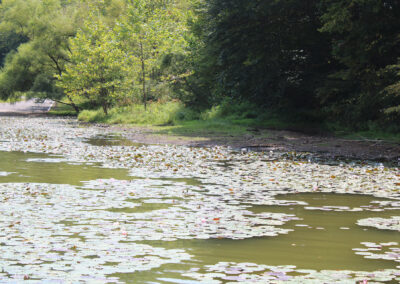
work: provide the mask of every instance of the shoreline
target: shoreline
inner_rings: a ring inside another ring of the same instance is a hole
[[[136,143],[151,144],[161,144],[177,145],[193,147],[208,147],[221,146],[254,151],[300,152],[305,152],[315,154],[320,156],[334,158],[339,157],[347,159],[364,159],[382,162],[400,162],[400,143],[378,139],[374,140],[368,139],[348,139],[332,136],[334,135],[320,135],[316,134],[312,135],[290,130],[258,129],[253,129],[249,128],[245,134],[236,134],[231,135],[216,131],[213,133],[206,133],[194,130],[187,133],[168,133],[166,127],[160,126],[110,125],[108,124],[79,122],[77,123],[84,127],[95,127],[107,129],[107,132],[119,133],[129,140]],[[57,116],[41,113],[1,112],[0,117],[36,117],[57,118],[65,118],[62,116]]]
[[[250,134],[230,136],[217,134],[209,135],[195,132],[188,135],[183,135],[165,134],[153,129],[149,127],[137,126],[120,126],[114,125],[96,124],[97,127],[104,127],[109,131],[123,134],[128,139],[136,143],[153,144],[164,144],[179,145],[193,147],[203,147],[224,146],[239,149],[245,148],[246,150],[259,151],[300,152],[307,152],[333,158],[338,157],[353,159],[365,159],[385,162],[390,161],[400,161],[400,143],[381,140],[361,140],[345,139],[331,136],[309,135],[298,132],[285,130],[273,130],[267,129],[259,130],[257,134]]]

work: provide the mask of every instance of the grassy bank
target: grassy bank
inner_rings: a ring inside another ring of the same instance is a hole
[[[201,112],[191,110],[178,101],[164,103],[154,102],[148,104],[146,111],[143,105],[134,105],[112,108],[106,116],[102,109],[92,110],[84,110],[79,113],[78,120],[85,122],[130,125],[142,125],[151,128],[161,134],[165,134],[181,136],[235,136],[248,134],[261,136],[266,135],[266,131],[259,131],[264,129],[285,130],[290,130],[320,135],[332,135],[345,138],[358,140],[373,139],[378,139],[396,142],[400,142],[400,133],[385,131],[374,125],[361,131],[357,131],[335,124],[327,124],[294,117],[282,118],[279,114],[263,113],[257,112],[255,107],[247,104],[226,104]],[[75,111],[70,106],[59,104],[49,113],[53,115],[76,115]]]
[[[112,108],[107,115],[100,109],[96,110],[84,110],[78,115],[78,120],[86,122],[93,122],[111,124],[138,125],[143,125],[151,128],[161,134],[199,136],[219,134],[217,135],[241,135],[246,133],[248,128],[254,124],[254,119],[243,119],[237,116],[223,117],[219,115],[215,108],[204,112],[196,112],[186,107],[180,102],[175,101],[173,102],[161,103],[155,102],[148,104],[145,110],[143,105],[133,105],[124,107]]]
[[[143,105],[136,105],[138,104],[122,107],[117,107],[110,109],[108,115],[105,114],[102,109],[92,110],[85,110],[80,113],[77,120],[88,122],[98,122],[112,124],[124,124],[147,125],[171,125],[175,123],[179,120],[186,120],[195,118],[193,117],[188,117],[193,114],[179,102],[174,102],[160,103],[156,102],[154,103],[148,103],[146,110]]]

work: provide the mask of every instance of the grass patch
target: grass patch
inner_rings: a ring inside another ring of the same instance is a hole
[[[300,131],[306,129],[314,131],[319,128],[315,127],[311,127],[305,123],[284,120],[275,114],[259,112],[255,106],[248,103],[241,103],[225,102],[219,106],[200,112],[196,112],[186,107],[181,103],[177,101],[164,103],[156,102],[149,103],[146,111],[143,105],[132,105],[124,107],[118,107],[111,109],[106,116],[102,109],[92,110],[85,110],[80,113],[78,117],[79,121],[113,124],[142,125],[150,126],[157,134],[163,134],[192,137],[229,136],[233,137],[248,134],[260,137],[267,136],[266,131],[258,131],[264,129],[288,129]]]
[[[395,142],[400,142],[400,133],[380,130],[376,126],[364,131],[355,131],[336,124],[324,124],[321,119],[299,113],[295,113],[284,116],[278,113],[257,110],[256,106],[245,103],[226,102],[203,112],[196,112],[186,107],[177,100],[165,103],[155,102],[149,103],[146,110],[143,105],[132,105],[110,109],[109,114],[105,115],[102,109],[82,111],[77,118],[81,121],[112,124],[143,125],[150,127],[156,134],[186,137],[229,137],[242,136],[248,134],[259,137],[268,137],[268,129],[281,130],[289,130],[318,135],[325,134],[351,139],[364,140],[377,139]],[[67,106],[62,106],[58,113],[66,114],[73,110]]]
[[[223,117],[220,114],[218,108],[213,108],[202,113],[196,112],[186,107],[181,103],[177,101],[163,103],[155,102],[149,103],[146,110],[143,105],[134,105],[123,107],[112,108],[106,116],[102,109],[92,110],[84,110],[78,115],[78,120],[86,122],[95,122],[111,124],[142,125],[148,126],[159,134],[164,134],[182,136],[209,136],[228,135],[233,136],[245,134],[249,126],[253,123],[254,119],[248,119],[235,116]]]
[[[88,122],[97,122],[113,124],[122,124],[145,125],[172,125],[181,120],[189,120],[195,118],[195,113],[184,107],[182,103],[175,101],[164,103],[154,102],[148,104],[146,111],[143,105],[136,105],[138,104],[122,107],[118,107],[111,109],[107,116],[101,109],[93,110],[85,110],[80,113],[77,120]]]
[[[357,140],[382,140],[396,143],[400,143],[400,132],[397,127],[392,127],[390,128],[371,122],[366,124],[362,130],[355,130],[351,128],[340,125],[336,123],[328,123],[327,127],[332,134],[338,137],[341,137],[346,139]]]
[[[193,137],[202,136],[208,137],[209,136],[234,136],[243,135],[248,133],[248,127],[246,126],[234,124],[232,121],[221,119],[212,119],[208,120],[203,120],[181,121],[176,122],[174,125],[168,126],[161,126],[151,127],[159,134],[164,134],[182,136],[189,136]]]

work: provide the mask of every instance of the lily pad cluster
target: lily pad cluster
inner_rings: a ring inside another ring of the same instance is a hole
[[[361,226],[375,227],[375,228],[388,230],[392,230],[400,232],[400,216],[393,216],[390,218],[380,218],[378,217],[361,219],[357,221],[357,224]]]
[[[26,151],[44,153],[59,154],[71,162],[93,162],[100,163],[105,167],[128,168],[132,176],[150,178],[171,177],[175,178],[196,177],[200,179],[205,183],[220,185],[216,190],[228,193],[233,193],[249,202],[260,204],[269,204],[271,195],[301,192],[325,192],[367,194],[382,197],[400,198],[399,167],[387,167],[374,162],[356,162],[344,163],[339,160],[326,162],[312,158],[306,158],[313,156],[304,154],[299,159],[297,154],[276,153],[234,152],[225,147],[199,148],[160,145],[140,146],[113,146],[103,147],[91,145],[84,141],[90,138],[107,133],[107,129],[100,127],[81,127],[73,120],[67,120],[40,118],[12,118],[2,117],[0,121],[0,150],[11,151]]]
[[[94,198],[98,192],[77,189],[71,186],[65,185],[33,184],[0,184],[0,213],[2,226],[0,228],[0,279],[4,278],[23,279],[27,277],[31,279],[43,279],[75,281],[87,280],[95,276],[105,280],[109,274],[117,273],[130,273],[143,270],[149,270],[167,263],[177,263],[192,258],[189,254],[179,249],[169,249],[154,247],[149,245],[127,242],[127,232],[124,228],[123,218],[119,218],[118,214],[98,209],[118,205],[118,199],[101,202],[101,197],[97,196],[98,200],[94,202]],[[136,231],[128,231],[133,235]]]
[[[149,179],[143,180],[139,179],[128,182],[116,180],[100,180],[90,181],[85,184],[84,188],[105,189],[97,193],[95,199],[100,198],[104,200],[119,200],[118,204],[107,203],[97,209],[104,209],[104,206],[111,206],[123,208],[132,206],[132,201],[143,202],[147,198],[151,198],[151,202],[158,203],[168,201],[172,206],[166,209],[141,213],[120,213],[117,218],[124,222],[126,230],[133,233],[128,233],[128,239],[133,241],[142,240],[161,240],[222,238],[235,239],[269,236],[274,236],[287,233],[291,230],[278,227],[289,221],[298,219],[294,215],[267,212],[256,214],[246,209],[248,206],[233,205],[225,202],[221,195],[213,195],[205,194],[196,186],[189,186],[184,183]],[[105,219],[103,215],[99,214],[99,219]],[[162,200],[152,198],[157,196]],[[88,204],[95,204],[94,200]]]
[[[362,244],[367,248],[356,248],[352,249],[354,250],[356,254],[361,255],[365,258],[370,259],[376,259],[391,260],[400,263],[400,248],[398,242],[377,243],[369,242],[363,242],[360,244]]]
[[[31,159],[27,162],[54,163],[63,162],[88,164],[111,168],[124,168],[129,170],[131,180],[101,179],[87,181],[81,186],[23,183],[0,184],[0,270],[0,279],[43,279],[52,280],[117,282],[114,273],[130,273],[140,270],[148,270],[170,263],[181,263],[193,258],[186,250],[155,247],[142,242],[194,239],[245,239],[257,237],[272,237],[291,232],[281,226],[292,220],[299,220],[295,215],[269,212],[255,213],[250,210],[254,205],[268,205],[285,206],[300,205],[309,210],[338,211],[369,211],[398,210],[400,206],[400,172],[397,166],[387,166],[374,162],[323,160],[308,153],[238,152],[226,147],[199,148],[164,145],[120,145],[98,146],[87,143],[91,138],[109,134],[105,127],[82,127],[73,119],[25,118],[0,117],[0,151],[25,151],[58,155],[51,158]],[[319,283],[323,282],[350,283],[357,281],[383,281],[400,280],[398,270],[385,270],[372,272],[300,270],[293,266],[271,266],[249,263],[221,262],[214,265],[195,268],[185,273],[186,277],[209,283],[244,282],[275,283],[283,281]],[[391,199],[363,207],[327,206],[310,206],[302,201],[276,199],[277,195],[305,192],[364,194]],[[395,216],[386,219],[372,218],[358,220],[359,225],[399,231],[400,217]],[[367,246],[367,251],[360,249],[356,251],[365,257],[385,259],[398,262],[398,250],[392,249],[378,253]],[[0,172],[4,177],[10,173]]]
[[[319,271],[307,269],[297,269],[294,265],[275,266],[263,265],[252,263],[220,262],[218,264],[206,266],[202,269],[194,268],[182,275],[195,279],[204,283],[234,283],[238,282],[243,283],[350,283],[357,283],[365,281],[365,283],[379,283],[385,281],[400,281],[400,271],[395,269],[389,269],[373,272],[368,272],[344,270],[337,271],[329,270],[325,270]]]

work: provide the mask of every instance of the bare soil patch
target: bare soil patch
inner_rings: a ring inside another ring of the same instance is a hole
[[[101,127],[106,127],[115,132],[123,132],[126,137],[131,140],[138,143],[155,144],[163,144],[184,145],[196,147],[227,146],[240,149],[244,148],[257,151],[308,152],[330,157],[341,157],[359,159],[364,159],[382,161],[400,161],[400,143],[389,142],[381,140],[370,140],[366,139],[354,140],[329,136],[315,135],[311,135],[298,132],[282,130],[259,130],[245,135],[233,136],[216,135],[182,136],[160,134],[153,130],[145,127],[136,127],[104,126]]]

